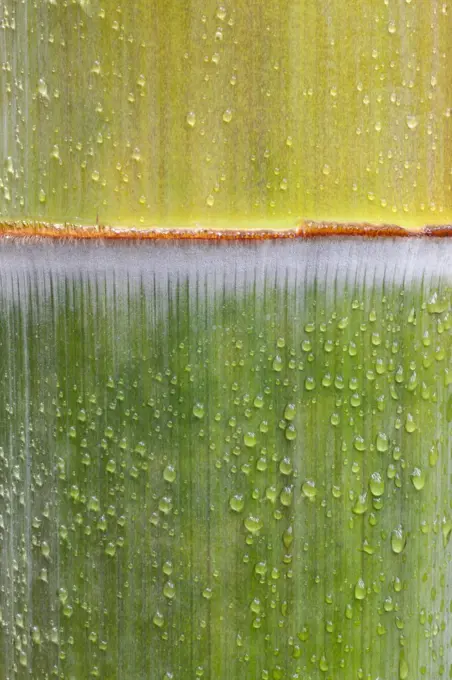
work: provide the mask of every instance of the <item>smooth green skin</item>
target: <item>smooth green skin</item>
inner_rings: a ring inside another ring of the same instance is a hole
[[[395,243],[353,244],[360,266],[349,259],[346,243],[230,246],[149,245],[129,246],[70,246],[2,244],[0,255],[0,680],[36,678],[147,680],[208,678],[222,680],[329,680],[388,679],[437,680],[451,674],[450,586],[450,492],[452,400],[450,247],[443,244],[397,242],[397,256],[382,269],[374,266],[378,254],[394,252]],[[369,491],[370,475],[378,471],[386,483],[379,510]],[[401,524],[408,539],[399,555],[391,549],[391,532]],[[368,508],[361,516],[352,512],[358,495],[367,491]],[[426,477],[423,490],[414,489],[411,474],[418,467]],[[301,490],[307,479],[315,482],[317,494],[312,502]],[[234,494],[243,494],[244,511],[234,513],[229,504]],[[285,508],[279,495],[285,486],[292,487],[293,505]],[[254,536],[244,526],[250,515],[263,524]],[[361,577],[365,581],[365,598],[357,601],[354,588]],[[376,447],[380,432],[387,436],[387,451]],[[254,432],[257,446],[248,448],[243,437]],[[175,481],[165,481],[164,470],[174,465]],[[169,514],[161,504],[164,496],[173,499]],[[289,423],[295,425],[296,439],[287,440]],[[393,611],[383,609],[387,597],[392,597]],[[362,551],[366,538],[374,554]],[[406,430],[412,414],[416,430]]]
[[[292,227],[306,219],[380,222],[413,226],[452,223],[452,39],[452,10],[441,0],[149,0],[4,0],[1,7],[0,88],[0,221],[25,219],[123,226]],[[186,119],[192,113],[197,117],[192,127]]]

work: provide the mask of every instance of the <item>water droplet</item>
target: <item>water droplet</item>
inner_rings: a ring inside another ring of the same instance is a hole
[[[292,504],[293,496],[293,491],[292,487],[288,486],[285,486],[281,492],[280,497],[281,504],[286,507],[288,507]]]
[[[384,609],[386,612],[390,612],[394,610],[394,602],[391,596],[387,596],[384,602]]]
[[[444,548],[448,545],[452,532],[452,523],[449,519],[443,518],[442,528],[443,540]]]
[[[321,656],[320,660],[319,661],[319,669],[323,672],[327,672],[329,668],[328,664],[326,660],[325,656]]]
[[[376,443],[376,447],[378,451],[382,453],[387,451],[389,447],[389,441],[388,436],[384,433],[380,432],[377,436]]]
[[[402,680],[407,680],[409,673],[409,668],[406,660],[402,652],[400,657],[399,664],[399,679]]]
[[[312,480],[306,480],[302,486],[302,492],[305,497],[311,500],[314,500],[318,492],[314,481]]]
[[[167,465],[164,470],[163,474],[164,480],[170,483],[174,482],[176,478],[176,471],[173,465]]]
[[[196,418],[201,419],[204,417],[205,413],[205,408],[203,404],[199,402],[198,402],[194,405],[193,410],[193,414]]]
[[[238,513],[243,511],[245,503],[244,498],[242,494],[234,494],[230,499],[229,503],[230,507],[233,511]]]
[[[186,117],[186,121],[189,126],[193,128],[196,124],[196,115],[193,111],[189,111]]]
[[[357,451],[362,452],[366,450],[366,445],[364,439],[361,435],[356,435],[353,443],[354,447]]]
[[[396,24],[394,20],[390,20],[388,24],[388,32],[391,34],[395,34],[397,29],[396,26]]]
[[[214,203],[215,203],[215,199],[213,195],[211,194],[209,194],[206,200],[206,203],[208,207],[213,207]]]
[[[400,554],[404,550],[406,543],[406,535],[402,525],[401,524],[391,532],[391,545],[392,551],[396,554]]]
[[[47,100],[49,99],[48,88],[46,83],[44,79],[40,78],[38,82],[38,92],[41,98]]]
[[[406,118],[406,123],[409,129],[411,130],[415,130],[418,126],[419,122],[417,117],[414,115],[407,115]]]
[[[290,549],[291,545],[292,545],[294,536],[293,535],[293,530],[292,526],[290,526],[284,531],[283,536],[283,543],[286,549]]]
[[[315,379],[312,377],[310,376],[306,378],[305,383],[305,388],[307,391],[311,391],[315,389],[316,385]]]
[[[254,432],[247,432],[244,436],[244,443],[248,448],[252,448],[256,446],[257,441],[256,436]]]
[[[172,500],[169,496],[165,496],[160,499],[158,507],[160,511],[161,512],[166,515],[170,514],[173,506]]]
[[[269,500],[273,505],[276,501],[277,497],[277,490],[275,486],[269,486],[271,487],[267,487],[265,494],[268,501]]]
[[[352,510],[354,514],[360,515],[364,514],[367,510],[368,508],[367,493],[365,492],[361,494],[360,494],[355,502],[355,503]]]
[[[279,467],[281,474],[288,476],[292,474],[293,470],[292,462],[290,458],[288,457],[284,457],[281,461]]]
[[[106,545],[105,552],[106,554],[111,557],[114,557],[116,553],[116,547],[114,543],[110,542]]]
[[[372,495],[376,497],[383,495],[385,486],[383,478],[379,472],[375,472],[370,476],[369,487]]]
[[[163,589],[163,593],[166,598],[171,600],[175,598],[176,594],[176,589],[175,584],[171,581],[169,580],[164,584]]]
[[[223,6],[219,6],[216,13],[216,17],[222,21],[224,21],[226,17],[226,8]]]
[[[292,441],[296,439],[297,435],[297,432],[295,427],[293,424],[289,424],[287,428],[285,430],[285,437],[288,441]]]
[[[296,407],[294,403],[290,403],[286,405],[284,412],[284,418],[289,421],[291,421],[295,418],[296,412]]]
[[[232,120],[232,110],[230,109],[226,109],[224,112],[222,117],[224,122],[226,123],[230,123]]]
[[[330,175],[331,169],[329,165],[328,164],[324,164],[322,170],[323,175],[327,176]]]
[[[273,370],[277,372],[279,372],[282,370],[283,364],[281,357],[278,355],[276,355],[273,361],[272,366]]]
[[[140,74],[137,79],[136,83],[138,87],[143,88],[144,88],[146,83],[146,79],[144,75],[142,74]]]
[[[153,621],[154,625],[159,628],[163,627],[164,623],[164,618],[163,614],[158,611],[154,614]]]
[[[415,467],[412,472],[411,475],[411,480],[413,485],[415,489],[419,491],[423,489],[425,484],[425,476],[423,472],[420,468]]]
[[[263,524],[262,520],[258,517],[250,515],[245,519],[244,523],[245,527],[251,534],[255,534],[259,532],[262,528]]]
[[[38,198],[39,198],[39,202],[42,204],[46,203],[47,198],[44,189],[41,188],[39,191]]]
[[[354,589],[354,593],[355,599],[360,600],[364,600],[366,596],[366,587],[364,582],[362,578],[360,578],[357,582]]]
[[[427,304],[427,309],[430,314],[440,314],[446,311],[449,307],[447,297],[445,296],[439,296],[436,290],[431,296]]]
[[[406,417],[405,426],[406,431],[409,433],[413,433],[416,429],[416,425],[412,414],[408,413]]]

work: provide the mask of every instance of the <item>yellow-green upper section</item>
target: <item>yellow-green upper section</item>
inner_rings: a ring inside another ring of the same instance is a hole
[[[452,6],[440,0],[37,0],[3,0],[0,13],[0,218],[142,226],[293,226],[305,219],[384,222],[411,225],[452,222]]]

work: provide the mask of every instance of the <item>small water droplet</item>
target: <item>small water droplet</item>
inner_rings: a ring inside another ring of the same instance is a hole
[[[153,621],[154,625],[159,628],[163,627],[164,623],[164,617],[162,613],[158,611],[154,614]]]
[[[406,123],[408,127],[410,130],[414,130],[418,127],[419,123],[418,118],[414,115],[407,115],[406,118]]]
[[[48,88],[46,82],[43,78],[40,78],[38,82],[38,92],[41,98],[47,100],[49,99]]]
[[[394,20],[390,20],[388,24],[388,32],[391,34],[395,34],[397,30],[395,21]]]
[[[164,584],[163,589],[163,593],[166,598],[171,600],[175,598],[176,594],[176,589],[175,584],[171,581],[169,580]]]
[[[400,680],[407,680],[409,673],[409,668],[406,660],[404,656],[405,655],[401,655],[399,663],[399,676]]]
[[[169,464],[165,468],[163,474],[164,480],[170,483],[174,482],[176,478],[176,471],[174,466]]]
[[[198,402],[194,405],[193,410],[193,414],[196,418],[201,419],[204,417],[205,413],[205,408],[203,404],[199,402]]]
[[[232,120],[232,110],[230,109],[226,109],[224,112],[222,117],[224,122],[226,123],[230,123]]]
[[[193,128],[196,124],[196,115],[193,111],[189,111],[191,112],[188,112],[186,117],[186,121],[189,126]]]

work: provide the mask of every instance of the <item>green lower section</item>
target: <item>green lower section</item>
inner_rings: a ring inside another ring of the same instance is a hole
[[[452,677],[450,536],[452,529],[450,493],[452,397],[451,334],[451,248],[446,242],[347,242],[193,246],[189,244],[36,246],[0,244],[0,679],[223,680],[434,680]]]

